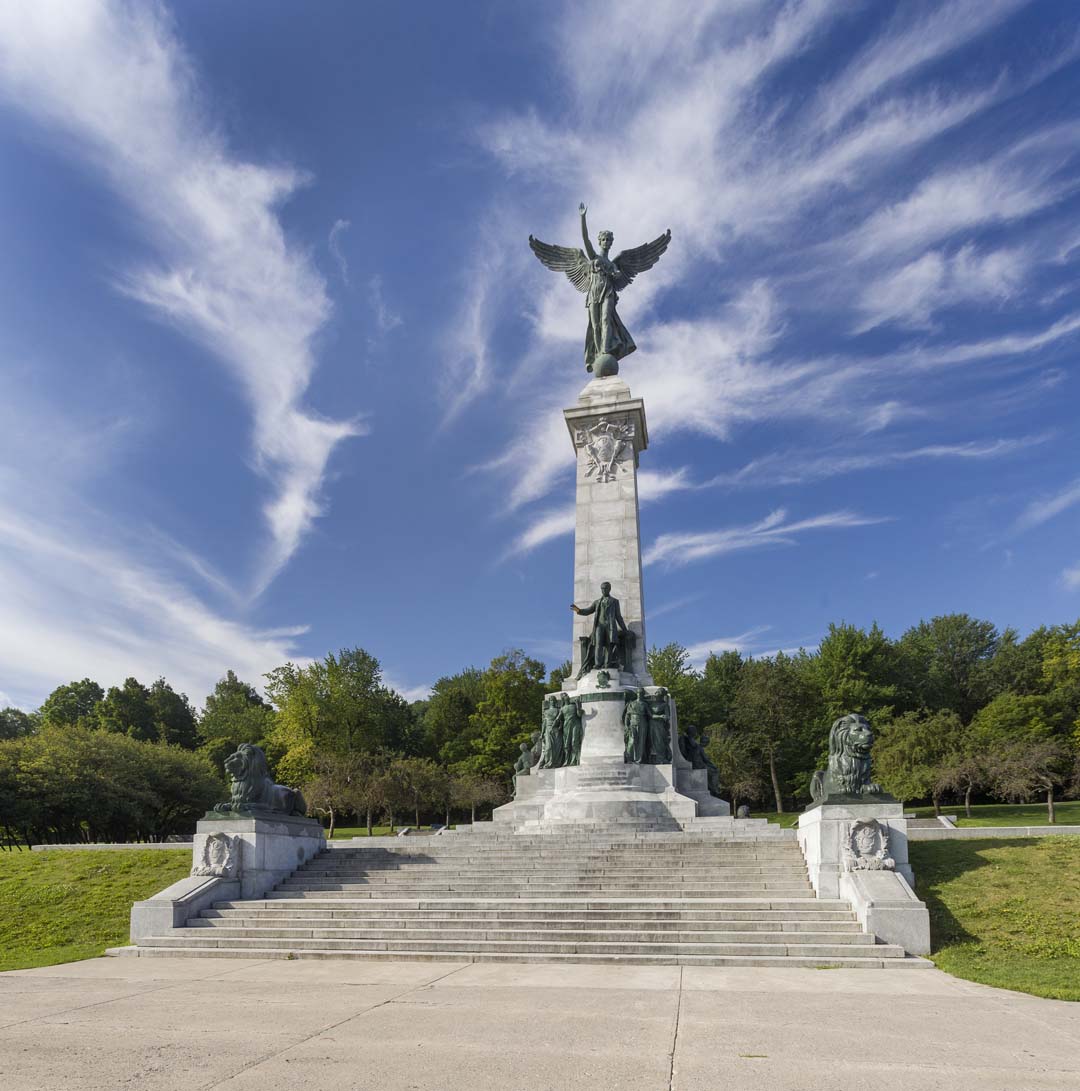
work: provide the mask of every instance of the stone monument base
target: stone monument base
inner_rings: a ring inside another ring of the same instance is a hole
[[[695,802],[674,789],[672,765],[625,764],[621,759],[553,769],[534,769],[530,775],[517,777],[517,796],[514,801],[496,809],[492,820],[498,824],[519,827],[526,823],[575,825],[604,823],[660,825],[675,829],[699,813]]]
[[[325,835],[320,822],[314,819],[281,815],[237,816],[211,813],[198,822],[193,845],[192,874],[146,900],[134,903],[131,911],[130,932],[132,942],[138,944],[144,937],[166,935],[218,901],[259,898],[295,872],[297,868],[326,848]]]
[[[903,946],[910,954],[927,955],[930,950],[929,915],[926,906],[913,892],[914,878],[908,857],[907,821],[904,817],[902,803],[865,797],[861,800],[827,801],[810,807],[799,818],[798,839],[805,856],[809,878],[819,898],[840,898],[851,902],[861,923],[883,942]]]

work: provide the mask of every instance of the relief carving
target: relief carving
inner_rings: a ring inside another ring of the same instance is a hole
[[[239,869],[239,859],[238,844],[239,838],[222,833],[213,833],[206,837],[198,860],[193,867],[191,874],[195,876],[209,876],[227,879],[235,878]]]
[[[595,475],[598,482],[605,483],[614,481],[628,445],[631,450],[635,431],[634,423],[627,419],[617,421],[602,417],[593,427],[576,429],[574,437],[576,447],[585,449],[589,461],[585,476],[589,477]]]
[[[888,854],[889,829],[874,819],[853,822],[848,830],[842,846],[843,863],[845,871],[864,870],[895,870],[895,862]]]

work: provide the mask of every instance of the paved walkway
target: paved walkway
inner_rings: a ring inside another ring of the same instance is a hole
[[[1048,1001],[962,982],[934,970],[770,970],[707,968],[174,959],[100,959],[50,968],[0,973],[0,1086],[16,1091],[191,1091],[210,1088],[232,1091],[503,1091],[507,1089],[686,1091],[901,1091],[1032,1091],[1080,1087],[1080,1004]]]

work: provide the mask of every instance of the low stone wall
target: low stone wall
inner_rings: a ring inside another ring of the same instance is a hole
[[[1046,825],[1044,826],[1012,827],[968,827],[948,828],[943,826],[939,828],[908,828],[908,840],[913,841],[934,841],[960,839],[987,839],[1040,837],[1064,835],[1080,836],[1080,825]]]
[[[55,850],[86,850],[90,851],[109,850],[191,850],[193,843],[193,838],[181,841],[142,843],[81,843],[59,844],[42,844],[32,846],[31,851],[40,852]]]

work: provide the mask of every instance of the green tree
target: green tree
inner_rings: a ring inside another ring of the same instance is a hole
[[[896,697],[896,653],[892,643],[875,623],[868,632],[853,625],[830,624],[827,636],[823,639],[813,660],[813,667],[822,697],[824,716],[829,723],[844,715],[857,712],[869,716],[894,704]]]
[[[74,681],[54,689],[45,700],[38,711],[44,724],[60,725],[89,724],[96,721],[96,709],[106,694],[98,683],[88,678],[79,681]]]
[[[942,770],[963,751],[965,733],[963,723],[957,713],[947,710],[934,712],[909,712],[891,719],[881,717],[876,725],[877,737],[873,752],[874,778],[887,790],[903,801],[930,797],[936,814],[940,814],[941,797],[946,788],[941,778]]]
[[[900,686],[906,709],[953,710],[966,723],[988,698],[992,678],[991,665],[1001,640],[993,623],[972,618],[964,613],[933,617],[929,622],[924,621],[905,632],[898,643]]]
[[[1059,738],[1046,737],[1013,742],[993,754],[990,767],[995,793],[1010,801],[1024,801],[1041,792],[1045,797],[1050,825],[1056,822],[1054,793],[1057,787],[1076,782],[1077,764],[1076,750]]]
[[[199,740],[198,724],[195,712],[185,694],[174,691],[164,678],[159,678],[150,686],[149,699],[152,715],[154,739],[191,750],[198,746]]]
[[[661,647],[651,647],[646,657],[646,667],[656,686],[665,686],[675,700],[679,715],[683,723],[702,724],[703,711],[698,693],[700,677],[691,667],[688,650],[680,644],[674,642]]]
[[[454,772],[467,772],[494,777],[506,776],[513,765],[520,743],[528,740],[539,720],[542,700],[546,692],[544,664],[527,656],[520,650],[514,650],[495,658],[481,676],[481,698],[474,713],[469,717],[468,738],[470,755],[454,765]]]
[[[110,687],[102,701],[98,704],[96,712],[97,725],[107,731],[128,736],[140,741],[151,741],[155,738],[154,723],[155,710],[151,702],[150,690],[133,677],[128,677],[122,687]]]
[[[235,746],[245,742],[259,745],[270,733],[274,715],[272,707],[263,698],[255,687],[239,679],[231,669],[216,684],[213,691],[206,697],[203,711],[199,719],[199,730],[203,740],[225,739]]]
[[[709,741],[706,747],[707,754],[717,767],[719,780],[731,797],[730,804],[734,815],[740,803],[757,801],[766,797],[767,789],[759,752],[750,736],[736,729],[718,726],[708,728]]]
[[[565,681],[573,676],[573,668],[571,659],[567,659],[556,667],[551,670],[546,687],[551,691],[557,691],[561,689]]]
[[[710,653],[705,662],[696,687],[698,706],[697,713],[703,723],[710,725],[710,733],[714,725],[727,725],[732,722],[735,699],[745,662],[738,650],[728,650],[718,654]]]
[[[315,753],[337,753],[370,752],[383,749],[404,753],[415,743],[412,718],[407,701],[382,684],[381,666],[376,658],[358,647],[327,656],[305,667],[289,663],[267,673],[267,691],[278,711],[269,742],[282,752],[277,769],[285,768],[302,782],[315,773],[310,760]]]
[[[813,707],[813,696],[809,691],[805,671],[799,662],[781,652],[774,657],[750,660],[743,667],[733,709],[736,726],[744,733],[749,744],[756,748],[767,768],[777,812],[783,813],[784,809],[779,770],[782,759],[797,745],[809,710]]]
[[[37,730],[40,720],[39,714],[29,713],[14,707],[6,707],[0,711],[0,739],[13,739],[32,734]]]
[[[492,777],[486,777],[471,773],[452,775],[451,786],[451,806],[470,810],[470,822],[475,823],[477,808],[486,805],[499,805],[506,802],[509,798],[504,782]]]
[[[987,667],[988,696],[992,698],[1004,692],[1010,692],[1022,695],[1034,695],[1047,693],[1050,685],[1044,675],[1044,659],[1046,646],[1052,631],[1045,627],[1039,627],[1021,641],[1015,629],[1007,628],[1002,632],[998,645]]]
[[[225,789],[204,757],[174,746],[139,741],[124,735],[80,726],[48,724],[32,736],[0,743],[0,781],[6,789],[0,799],[0,824],[27,843],[58,842],[160,840],[172,834],[192,833],[198,818],[224,796]]]
[[[470,734],[470,719],[476,711],[483,696],[482,671],[476,668],[468,668],[457,674],[441,678],[434,684],[420,723],[423,753],[447,765],[452,765],[468,758],[472,752],[469,744]]]

